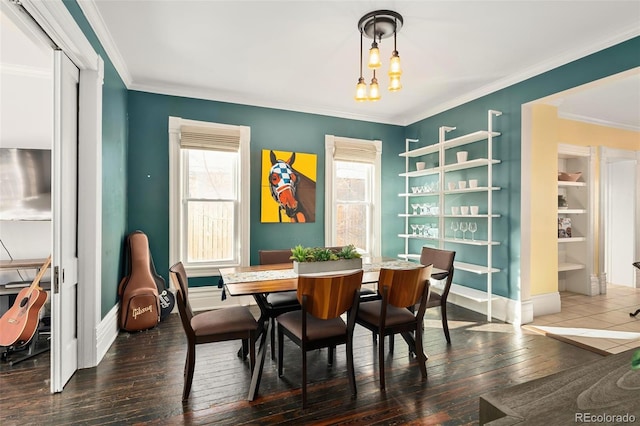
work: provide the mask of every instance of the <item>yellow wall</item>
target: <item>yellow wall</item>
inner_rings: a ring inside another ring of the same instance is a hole
[[[532,168],[531,257],[531,295],[539,295],[558,291],[557,258],[558,254],[557,239],[557,175],[557,148],[560,143],[583,146],[605,146],[611,148],[640,151],[640,132],[620,129],[559,118],[556,107],[545,105],[532,105],[532,147],[531,162]],[[599,158],[596,158],[595,194],[596,210],[593,215],[596,224],[599,223],[598,206],[599,195],[597,190],[599,186]],[[594,272],[599,273],[598,257],[599,237],[597,229],[594,237]]]
[[[530,295],[535,295],[556,292],[558,288],[558,282],[557,209],[548,207],[557,205],[557,150],[558,130],[557,107],[542,105],[532,105],[531,172],[531,249],[530,254],[531,274],[530,278],[531,286]]]

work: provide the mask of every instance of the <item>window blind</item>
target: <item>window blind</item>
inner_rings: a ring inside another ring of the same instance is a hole
[[[232,152],[238,152],[240,147],[240,127],[233,128],[186,126],[181,126],[180,131],[180,147],[184,149],[205,149]]]
[[[333,156],[335,161],[344,161],[368,163],[375,163],[377,153],[376,144],[368,142],[364,142],[335,138],[334,145],[334,151]]]

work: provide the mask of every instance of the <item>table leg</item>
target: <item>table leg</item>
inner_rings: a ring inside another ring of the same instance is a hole
[[[259,387],[267,350],[267,339],[270,335],[272,326],[270,320],[267,324],[266,330],[263,331],[260,337],[259,349],[258,350],[256,362],[252,376],[248,397],[248,401],[253,401],[257,394]]]
[[[254,295],[254,299],[260,309],[260,316],[258,320],[257,339],[259,339],[265,330],[264,324],[269,321],[269,317],[267,313],[266,314],[267,310],[265,305],[266,301],[263,295],[259,294],[260,295]],[[243,346],[238,350],[237,356],[242,359],[246,359],[248,352],[247,348]]]

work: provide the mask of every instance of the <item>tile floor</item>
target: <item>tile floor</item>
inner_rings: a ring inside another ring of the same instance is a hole
[[[640,289],[614,285],[608,285],[606,294],[592,297],[568,292],[561,292],[561,313],[536,317],[532,323],[522,326],[528,330],[535,331],[602,354],[618,353],[630,349],[640,347],[640,313],[635,318],[628,315],[640,307]]]

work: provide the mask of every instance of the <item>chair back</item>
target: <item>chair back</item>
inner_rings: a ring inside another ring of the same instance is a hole
[[[447,280],[441,298],[445,300],[450,290],[454,272],[454,261],[456,252],[428,247],[423,247],[421,252],[420,263],[424,265],[432,264],[434,268],[441,269],[447,271]],[[440,279],[437,273],[432,275],[434,279]]]
[[[303,296],[306,296],[305,311],[320,319],[331,319],[336,318],[351,308],[354,302],[354,297],[356,290],[359,290],[362,282],[363,270],[344,275],[314,276],[298,276],[297,296],[300,303],[303,304]]]
[[[379,279],[379,288],[382,289],[383,299],[387,301],[390,305],[401,308],[406,308],[411,307],[426,300],[425,295],[428,294],[429,281],[432,271],[433,265],[429,265],[421,267],[409,269],[393,269],[381,268]]]
[[[169,268],[171,279],[176,289],[176,301],[183,326],[186,332],[194,334],[191,324],[191,320],[193,317],[193,312],[190,305],[188,297],[188,278],[182,262],[178,262]]]
[[[292,254],[291,249],[285,249],[281,250],[259,250],[259,263],[262,265],[272,264],[289,263],[293,262],[290,258]]]

